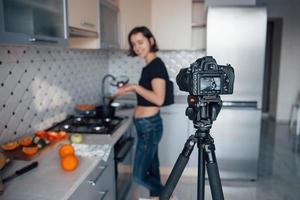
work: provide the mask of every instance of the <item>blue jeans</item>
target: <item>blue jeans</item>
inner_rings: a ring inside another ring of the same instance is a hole
[[[158,144],[161,139],[163,130],[162,121],[160,116],[160,112],[152,116],[143,118],[135,118],[134,121],[136,127],[138,139],[137,144],[134,164],[133,175],[134,181],[150,190],[150,196],[159,196],[162,191],[163,187],[160,178],[159,166],[158,151]]]

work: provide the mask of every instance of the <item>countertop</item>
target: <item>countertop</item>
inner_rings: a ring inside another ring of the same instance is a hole
[[[4,194],[0,196],[0,200],[64,200],[68,199],[96,166],[101,161],[102,157],[79,157],[80,164],[76,170],[71,172],[66,172],[61,169],[60,164],[60,159],[58,154],[58,150],[61,144],[57,143],[47,149],[38,156],[35,160],[39,162],[39,166],[36,168],[6,183],[5,184],[5,189]],[[132,110],[117,111],[117,116],[127,116],[126,120],[124,120],[119,128],[111,136],[101,135],[84,135],[84,143],[89,144],[108,144],[113,146],[129,127],[132,121]],[[13,162],[3,176],[4,177],[25,166],[31,163],[33,161],[13,161]]]

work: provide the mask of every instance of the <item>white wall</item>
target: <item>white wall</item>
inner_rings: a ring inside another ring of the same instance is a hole
[[[268,12],[268,18],[283,18],[283,23],[281,51],[280,61],[279,78],[278,96],[277,105],[277,114],[276,121],[288,121],[291,107],[295,101],[297,97],[300,90],[300,23],[300,11],[300,1],[294,0],[257,0],[257,5],[266,5]]]

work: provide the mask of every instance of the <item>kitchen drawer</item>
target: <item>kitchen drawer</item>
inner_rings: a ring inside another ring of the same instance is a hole
[[[115,198],[115,182],[114,169],[113,154],[112,152],[107,162],[104,162],[102,159],[100,162],[97,166],[88,176],[70,198],[72,200],[89,199],[114,200]]]

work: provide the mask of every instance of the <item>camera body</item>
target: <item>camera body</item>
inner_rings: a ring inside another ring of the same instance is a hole
[[[207,56],[196,60],[195,62],[191,64],[189,68],[182,68],[176,78],[176,81],[178,85],[180,90],[188,92],[192,95],[201,96],[215,95],[226,94],[233,94],[234,76],[234,69],[229,65],[224,66],[222,65],[218,65],[215,59],[211,56]]]

